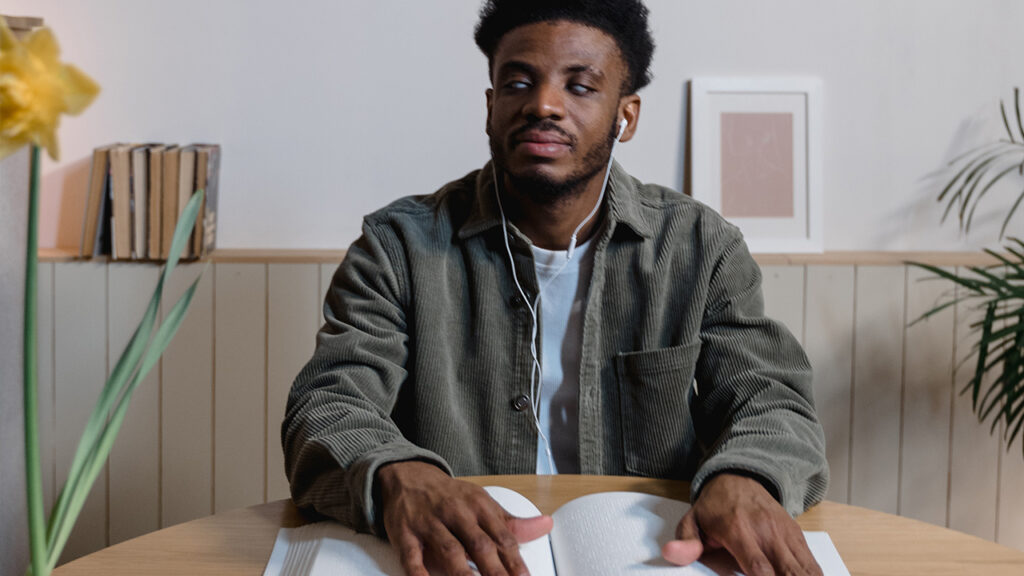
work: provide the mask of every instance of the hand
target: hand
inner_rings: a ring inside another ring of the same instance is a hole
[[[678,539],[666,543],[662,550],[663,557],[674,564],[687,565],[697,560],[706,548],[724,548],[735,558],[743,572],[749,576],[770,576],[776,574],[793,574],[821,576],[822,572],[808,548],[800,527],[758,481],[749,478],[731,474],[719,474],[706,483],[696,501],[679,523],[676,535]]]
[[[428,576],[424,558],[434,560],[449,576],[473,575],[466,558],[473,560],[482,576],[524,576],[528,572],[518,550],[519,543],[531,541],[548,533],[552,527],[552,519],[548,516],[523,519],[512,517],[479,486],[453,479],[431,463],[410,461],[393,463],[381,467],[377,473],[381,496],[383,520],[390,542],[398,553],[407,576]]]

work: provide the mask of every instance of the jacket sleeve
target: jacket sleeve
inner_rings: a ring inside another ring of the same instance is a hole
[[[383,535],[381,521],[374,505],[374,480],[377,469],[385,463],[407,460],[429,461],[451,475],[450,467],[441,457],[409,442],[389,416],[407,375],[408,339],[406,311],[407,278],[400,244],[389,228],[364,222],[362,237],[351,246],[334,276],[324,304],[325,323],[318,334],[315,353],[296,378],[290,392],[281,432],[286,472],[296,506],[311,509],[357,529]]]
[[[696,369],[696,397],[692,407],[695,430],[705,452],[705,458],[691,483],[691,496],[695,498],[706,481],[718,473],[731,472],[752,476],[767,487],[791,515],[796,516],[822,499],[828,484],[828,466],[825,458],[823,429],[817,419],[813,403],[811,368],[805,353],[793,335],[780,324],[764,317],[760,271],[737,230],[730,226],[726,228],[726,242],[710,276],[707,303],[701,329],[701,350]]]

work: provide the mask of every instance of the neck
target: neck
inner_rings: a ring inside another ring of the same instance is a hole
[[[531,200],[531,195],[515,189],[507,177],[503,177],[503,194],[505,210],[509,220],[538,247],[550,250],[564,250],[568,249],[573,232],[590,214],[599,200],[604,182],[604,170],[580,185],[578,190],[554,202],[540,203]],[[577,233],[576,245],[582,244],[592,236],[600,219],[600,207],[599,212],[582,226]]]

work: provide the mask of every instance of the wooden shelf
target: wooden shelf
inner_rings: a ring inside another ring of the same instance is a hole
[[[815,254],[754,254],[755,260],[763,266],[800,266],[804,265],[823,266],[829,265],[846,266],[899,266],[911,261],[940,266],[985,266],[998,263],[995,258],[980,251],[962,252],[935,252],[913,251],[894,252],[872,251],[838,251]],[[214,252],[210,259],[214,262],[247,263],[339,263],[343,258],[346,250],[270,249],[222,249]],[[40,262],[66,262],[79,260],[76,251],[65,249],[40,249],[39,254]]]

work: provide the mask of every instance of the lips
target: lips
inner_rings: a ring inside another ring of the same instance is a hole
[[[566,154],[571,148],[571,140],[563,135],[551,130],[543,130],[531,129],[518,134],[515,139],[518,148],[528,155],[537,157],[552,158]]]

